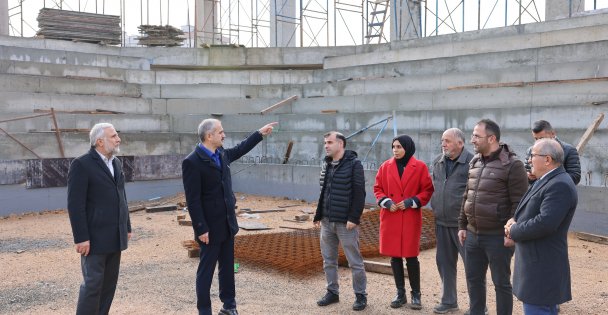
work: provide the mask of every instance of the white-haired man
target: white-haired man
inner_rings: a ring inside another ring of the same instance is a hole
[[[80,291],[76,313],[84,315],[95,314],[108,314],[117,285],[121,255],[121,251],[125,250],[131,237],[131,227],[125,191],[125,180],[121,161],[114,156],[119,152],[119,147],[121,140],[112,124],[106,123],[98,123],[90,130],[90,150],[82,156],[74,159],[70,166],[68,176],[68,209],[75,245],[76,252],[80,254],[82,271],[84,280],[80,287]]]

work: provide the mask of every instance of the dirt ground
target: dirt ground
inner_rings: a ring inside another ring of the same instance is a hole
[[[74,314],[81,276],[78,254],[74,252],[69,220],[65,211],[52,211],[47,213],[5,217],[0,220],[0,314]],[[198,259],[188,257],[180,241],[192,238],[192,227],[177,225],[176,211],[153,213],[131,212],[134,236],[129,245],[129,249],[123,252],[120,278],[111,314],[196,314],[194,282]],[[240,314],[352,314],[351,306],[354,300],[349,269],[340,267],[341,302],[324,308],[317,307],[315,301],[324,294],[325,280],[322,271],[309,278],[300,279],[257,268],[242,261],[236,277],[238,310]],[[563,304],[561,314],[607,314],[608,307],[608,246],[580,240],[571,235],[569,241],[573,286],[573,301]],[[368,273],[368,306],[362,314],[430,314],[440,297],[440,282],[435,263],[435,249],[422,251],[421,256],[423,310],[416,311],[405,308],[391,309],[388,305],[395,291],[391,275]],[[286,212],[273,216],[281,218],[301,214],[301,210],[314,209],[314,204],[276,198],[238,194],[240,208],[276,209],[278,205],[300,205],[286,208]],[[463,265],[459,263],[458,298],[461,311],[454,314],[462,314],[468,307]],[[488,277],[488,306],[491,313],[495,313],[494,290]],[[212,287],[213,308],[216,313],[220,307],[216,277]],[[261,220],[271,222],[273,226],[282,220],[268,219],[271,215],[261,214]],[[522,314],[521,302],[514,301],[514,314]],[[313,226],[310,221],[303,225]]]

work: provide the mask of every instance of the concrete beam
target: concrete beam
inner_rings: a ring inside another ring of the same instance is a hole
[[[296,21],[301,21],[301,16],[298,20],[296,9],[296,0],[274,0],[270,2],[270,45],[273,47],[296,47],[298,43],[296,43],[296,28],[297,24]]]
[[[391,4],[391,12],[400,12],[400,14],[391,14],[391,26],[390,24],[391,42],[418,38],[422,38],[421,23],[421,1],[415,0],[394,0],[390,2]],[[393,6],[394,3],[397,6]]]
[[[218,43],[222,43],[221,39],[216,37],[215,31],[218,23],[217,10],[215,6],[216,2],[211,0],[195,0],[195,47],[200,47],[204,44],[212,45]]]
[[[567,18],[571,17],[577,13],[585,11],[584,7],[586,2],[583,0],[545,0],[545,21]]]
[[[9,28],[8,9],[8,0],[0,0],[0,35],[9,35]]]

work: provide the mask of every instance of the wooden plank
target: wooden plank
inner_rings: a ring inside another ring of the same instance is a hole
[[[141,204],[139,205],[135,205],[131,206],[128,208],[129,212],[135,212],[139,211],[144,210],[146,209],[145,205]]]
[[[186,219],[186,214],[184,213],[180,214],[177,214],[177,220],[182,220]]]
[[[238,224],[239,228],[241,228],[245,230],[265,230],[270,229],[272,228],[268,226],[263,223],[259,222],[251,221],[239,221]]]
[[[391,275],[393,274],[391,266],[389,263],[378,262],[374,261],[364,260],[364,267],[367,272],[371,272],[385,274]]]
[[[448,87],[448,90],[456,90],[473,89],[490,88],[513,87],[522,87],[530,85],[531,86],[541,85],[556,84],[584,83],[589,82],[608,81],[608,77],[597,77],[595,78],[569,79],[561,80],[530,81],[528,82],[519,81],[513,82],[489,83],[485,84],[478,84],[470,85],[454,86]]]
[[[302,204],[293,204],[289,205],[279,205],[278,208],[286,208],[299,206]]]
[[[180,219],[182,220],[178,220],[178,225],[183,226],[192,226],[192,221],[188,219]]]
[[[581,156],[584,149],[586,145],[589,141],[603,120],[605,115],[601,112],[598,116],[587,129],[579,141],[579,142],[576,148],[578,152],[579,156]]]
[[[200,257],[200,248],[189,248],[188,251],[188,257],[191,258],[196,258]]]
[[[279,226],[279,228],[291,229],[298,230],[307,230],[311,228],[309,227],[303,227],[287,226]]]
[[[298,96],[296,95],[294,95],[277,103],[266,108],[259,112],[263,115],[282,106],[290,104],[298,98]]]
[[[242,208],[243,212],[251,214],[259,213],[263,213],[280,212],[284,212],[287,210],[283,209],[273,209],[261,210],[257,210],[243,209]]]
[[[288,161],[290,157],[293,146],[293,140],[290,140],[288,144],[288,146],[282,164],[287,164]]]
[[[304,214],[300,215],[296,215],[295,218],[296,221],[308,221],[310,217],[310,215],[308,214]]]
[[[334,110],[322,110],[321,113],[326,114],[334,114],[338,113],[338,110],[332,109]]]
[[[605,245],[608,245],[608,237],[604,236],[598,235],[582,232],[575,232],[576,237],[582,240],[588,241]]]
[[[174,205],[165,205],[146,207],[146,212],[148,213],[163,212],[168,211],[172,211],[177,210],[177,205],[173,204]]]

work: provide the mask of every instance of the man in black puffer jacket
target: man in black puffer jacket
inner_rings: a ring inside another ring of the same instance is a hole
[[[339,302],[338,265],[338,245],[341,244],[352,271],[353,283],[356,299],[352,309],[357,311],[365,309],[367,304],[366,277],[363,261],[359,248],[359,232],[358,228],[365,201],[365,182],[362,164],[357,158],[357,153],[350,150],[345,150],[346,138],[340,133],[333,131],[324,135],[324,145],[326,153],[324,172],[322,172],[322,187],[314,219],[315,227],[321,227],[320,244],[327,284],[327,293],[317,303],[320,307]]]

